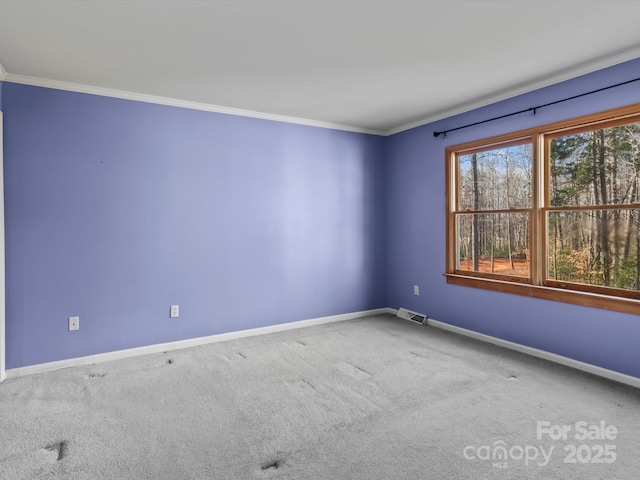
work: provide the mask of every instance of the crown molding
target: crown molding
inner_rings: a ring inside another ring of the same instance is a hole
[[[414,122],[385,131],[383,136],[388,136],[438,121],[504,100],[549,86],[587,74],[631,60],[635,59],[640,57],[640,44],[611,53],[596,58],[536,79],[530,82],[507,88],[490,95],[437,113],[433,115]]]
[[[420,120],[382,131],[342,124],[236,108],[159,96],[145,94],[35,77],[8,73],[0,62],[0,81],[96,95],[142,102],[204,111],[322,128],[381,136],[389,136],[460,114],[520,95],[584,75],[640,57],[640,44],[616,51],[536,79],[526,83],[504,89],[487,96],[436,113]]]
[[[13,83],[95,95],[142,102],[204,111],[294,124],[380,136],[384,136],[384,132],[370,129],[335,123],[289,116],[249,110],[159,96],[73,83],[36,77],[12,74],[0,69],[0,80]]]

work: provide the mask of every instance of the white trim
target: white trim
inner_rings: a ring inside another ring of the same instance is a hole
[[[29,76],[7,73],[0,62],[0,80],[9,82],[55,89],[171,106],[274,121],[381,136],[389,136],[460,114],[504,100],[584,75],[640,57],[640,44],[607,54],[535,80],[501,90],[492,94],[434,114],[417,121],[406,124],[384,131],[348,125],[236,108],[119,90]]]
[[[384,136],[383,132],[375,130],[329,122],[255,111],[172,98],[125,91],[107,88],[21,75],[17,75],[5,72],[4,81],[8,82],[75,92],[143,102],[204,111],[288,123],[374,135]]]
[[[389,309],[384,308],[370,310],[317,318],[269,326],[208,336],[129,349],[81,357],[11,369],[7,371],[7,378],[14,378],[37,373],[42,373],[75,366],[82,366],[150,354],[193,347],[208,344],[290,330],[317,325],[360,318],[375,315],[389,313]]]
[[[549,86],[628,61],[640,57],[640,44],[632,47],[616,51],[579,64],[538,79],[516,86],[507,88],[485,97],[480,98],[447,110],[442,111],[418,121],[393,128],[384,132],[385,137],[441,120],[523,94]]]
[[[0,109],[0,383],[6,378],[5,361],[6,352],[5,333],[5,246],[4,223],[4,188],[3,165],[3,114]],[[2,70],[0,64],[0,72]]]
[[[316,325],[348,320],[383,314],[397,315],[397,309],[387,307],[376,309],[305,320],[289,323],[178,341],[99,354],[11,369],[6,371],[6,378],[14,378],[38,373],[42,373],[75,366],[82,366],[150,354],[193,347],[208,344],[295,329]],[[427,317],[427,325],[532,356],[543,359],[635,387],[640,389],[640,378],[635,377],[552,353],[490,336],[435,320]]]
[[[531,347],[526,346],[487,335],[428,318],[426,325],[434,327],[468,337],[512,350],[586,372],[611,380],[632,386],[636,388],[640,388],[640,378],[628,375],[549,352]]]

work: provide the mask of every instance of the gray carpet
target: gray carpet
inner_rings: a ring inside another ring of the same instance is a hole
[[[586,374],[430,327],[421,326],[383,315],[152,355],[12,379],[0,385],[0,479],[339,479],[635,479],[640,477],[640,391]],[[571,428],[566,439],[537,438],[537,421]],[[607,439],[575,439],[583,426],[595,435],[602,421],[618,430]],[[498,447],[506,448],[507,458],[488,458],[505,452]]]

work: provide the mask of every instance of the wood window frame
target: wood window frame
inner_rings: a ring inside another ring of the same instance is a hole
[[[445,151],[446,199],[446,281],[450,284],[496,291],[640,315],[640,292],[601,286],[593,286],[561,281],[547,280],[546,225],[547,211],[563,210],[567,207],[550,207],[550,176],[549,145],[553,138],[591,130],[603,129],[628,123],[640,122],[640,103],[563,121],[447,147]],[[463,212],[458,209],[458,156],[490,150],[495,148],[523,143],[531,141],[533,147],[531,223],[529,227],[530,245],[530,278],[469,271],[456,270],[457,250],[456,215]],[[620,205],[607,205],[603,208],[640,208],[640,204],[624,204]],[[601,209],[603,205],[584,208],[569,207],[569,210]]]

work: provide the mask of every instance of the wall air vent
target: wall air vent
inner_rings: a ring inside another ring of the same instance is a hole
[[[415,312],[409,310],[404,308],[400,308],[397,313],[398,317],[421,325],[426,324],[428,316]]]

